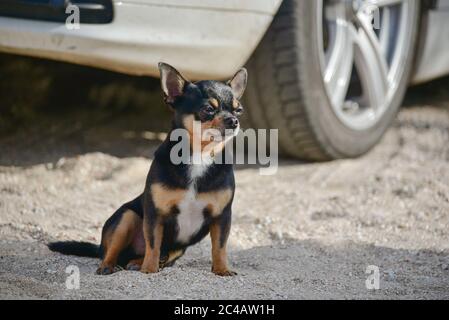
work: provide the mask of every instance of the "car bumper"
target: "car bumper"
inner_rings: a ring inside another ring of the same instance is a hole
[[[255,10],[251,8],[228,8],[179,6],[176,1],[161,4],[137,0],[133,2],[121,1],[114,2],[114,18],[111,24],[81,24],[79,29],[69,29],[62,23],[40,21],[0,17],[0,51],[16,53],[77,63],[135,75],[158,75],[157,62],[163,61],[180,67],[180,70],[193,79],[208,78],[226,78],[233,74],[235,70],[246,62],[268,27],[280,1],[269,1],[271,7],[264,10]]]

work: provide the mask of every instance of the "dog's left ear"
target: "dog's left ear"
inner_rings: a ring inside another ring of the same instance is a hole
[[[175,99],[180,96],[184,94],[184,90],[186,86],[189,82],[173,67],[166,63],[160,62],[158,66],[159,66],[160,75],[161,79],[161,83],[162,89],[164,93],[166,103],[170,104],[174,103]]]
[[[232,79],[227,82],[227,84],[231,87],[233,94],[235,98],[239,99],[242,97],[245,90],[246,89],[247,81],[248,74],[246,69],[245,68],[241,68],[233,77]]]

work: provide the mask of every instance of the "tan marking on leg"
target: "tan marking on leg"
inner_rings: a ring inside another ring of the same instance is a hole
[[[199,193],[197,196],[198,200],[203,201],[208,204],[205,206],[209,209],[212,216],[215,217],[221,214],[223,210],[232,198],[232,189],[224,189],[226,190],[221,190],[204,193]]]
[[[164,215],[169,214],[172,207],[179,204],[185,196],[187,190],[181,189],[170,189],[163,185],[159,183],[155,183],[151,185],[151,193],[152,199],[156,208],[160,210],[160,213]]]
[[[161,246],[163,234],[163,226],[161,222],[157,221],[154,227],[153,233],[154,243],[153,241],[154,246],[152,248],[150,241],[150,235],[146,228],[144,229],[145,233],[146,250],[144,260],[141,268],[141,272],[146,273],[155,273],[159,271],[160,248]]]
[[[203,212],[206,212],[212,215],[214,210],[214,208],[212,204],[207,204],[203,210]]]
[[[169,256],[167,262],[166,260],[166,264],[167,264],[175,260],[176,259],[177,259],[183,255],[185,251],[183,250],[177,250],[175,251],[169,252]]]
[[[220,243],[221,232],[219,224],[212,224],[210,227],[210,231],[212,246],[212,272],[220,276],[231,276],[236,275],[236,273],[228,269],[227,262],[226,244],[225,242],[222,247]]]
[[[183,255],[185,252],[185,250],[176,250],[168,253],[168,256],[163,256],[164,260],[160,260],[159,265],[161,269],[168,266]]]
[[[118,257],[121,252],[130,244],[133,238],[137,228],[141,225],[140,223],[140,219],[137,214],[130,210],[126,210],[123,214],[118,224],[114,230],[110,231],[106,234],[104,243],[103,244],[105,251],[104,257],[102,262],[97,273],[109,273],[104,271],[107,267],[112,273],[116,266]]]

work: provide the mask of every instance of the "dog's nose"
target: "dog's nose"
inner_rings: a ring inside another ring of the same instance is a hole
[[[232,129],[236,129],[238,127],[239,123],[238,119],[236,117],[232,117],[232,116],[224,119],[224,121],[226,128]]]

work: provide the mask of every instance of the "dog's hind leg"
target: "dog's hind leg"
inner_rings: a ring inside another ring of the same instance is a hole
[[[143,262],[143,257],[135,259],[129,261],[126,267],[126,270],[135,271],[139,271]]]
[[[117,270],[117,263],[120,253],[131,245],[132,242],[136,233],[142,226],[142,219],[133,211],[128,209],[123,212],[119,218],[118,223],[113,223],[108,229],[103,232],[102,246],[103,252],[103,259],[100,266],[97,270],[97,274],[105,275],[113,273]]]
[[[170,251],[167,255],[161,256],[160,260],[159,265],[161,269],[164,268],[173,266],[178,259],[185,253],[186,249],[180,249],[178,250]]]

